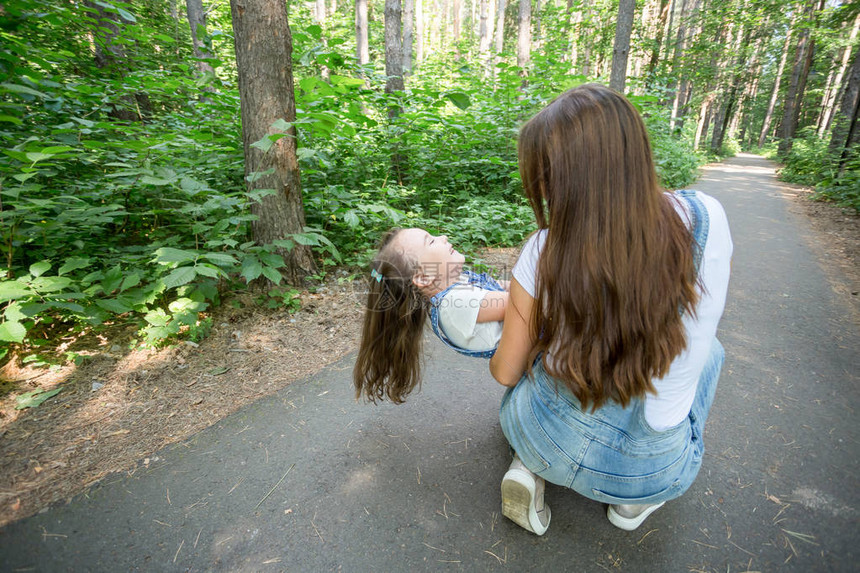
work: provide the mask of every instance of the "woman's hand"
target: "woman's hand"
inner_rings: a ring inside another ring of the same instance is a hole
[[[502,385],[512,387],[520,380],[528,365],[528,359],[534,344],[534,339],[530,331],[534,300],[514,278],[511,282],[510,295],[506,310],[503,330],[501,339],[497,349],[490,361],[490,371],[494,378]]]

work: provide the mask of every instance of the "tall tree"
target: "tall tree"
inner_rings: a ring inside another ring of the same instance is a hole
[[[84,4],[87,13],[94,24],[92,35],[95,46],[95,53],[94,57],[96,65],[103,73],[116,76],[126,76],[130,71],[130,62],[127,57],[121,35],[121,29],[134,23],[120,15],[119,11],[111,5],[93,0],[85,0]],[[147,92],[138,92],[133,95],[125,95],[120,97],[118,102],[111,102],[109,115],[114,118],[125,121],[141,121],[149,114],[151,106]]]
[[[798,18],[794,16],[786,31],[786,35],[778,66],[775,77],[775,80],[768,106],[764,116],[761,130],[758,142],[759,147],[763,146],[766,140],[771,125],[773,114],[780,90],[780,86],[782,77],[787,61],[794,25]]]
[[[276,192],[251,203],[251,212],[258,218],[252,224],[254,239],[262,245],[287,238],[294,234],[303,232],[305,221],[297,156],[296,130],[291,125],[279,131],[287,135],[279,139],[265,152],[254,144],[273,132],[278,121],[290,123],[296,119],[292,65],[292,41],[285,2],[278,0],[230,0],[238,76],[246,177],[249,191],[257,189],[270,189]],[[309,247],[297,244],[290,250],[281,252],[287,264],[284,273],[291,284],[301,284],[306,276],[315,271],[316,266]],[[270,170],[270,174],[259,176]]]
[[[422,62],[424,57],[424,39],[425,21],[423,7],[424,0],[414,0],[415,6],[415,56],[418,63]]]
[[[403,71],[403,57],[401,32],[402,16],[400,0],[385,0],[384,19],[385,52],[386,64],[386,80],[385,93],[390,94],[404,90]],[[389,107],[389,116],[393,117],[399,114],[399,107]]]
[[[620,0],[619,5],[613,49],[610,80],[610,87],[623,94],[626,82],[628,59],[630,48],[630,38],[632,30],[635,11],[635,0]]]
[[[498,0],[496,17],[495,38],[494,48],[497,55],[502,53],[504,45],[504,27],[505,13],[507,5],[507,0]]]
[[[479,41],[479,51],[483,56],[489,52],[490,42],[490,33],[488,23],[488,0],[480,0],[480,10]]]
[[[403,23],[402,46],[402,66],[404,75],[408,73],[412,70],[413,43],[414,33],[414,16],[415,0],[403,0]]]
[[[195,58],[197,59],[196,66],[201,73],[205,75],[214,74],[214,70],[207,60],[212,58],[212,54],[208,50],[203,40],[206,34],[206,14],[203,7],[202,0],[186,0],[186,12],[191,32],[193,52]]]
[[[530,60],[531,43],[532,39],[531,34],[531,0],[519,0],[519,7],[517,55],[517,66],[522,69],[522,74],[526,75],[526,69]]]
[[[839,58],[839,62],[833,71],[832,81],[829,77],[828,87],[825,91],[823,98],[818,130],[819,137],[823,137],[824,133],[829,129],[834,110],[838,102],[838,98],[841,93],[842,81],[845,73],[848,68],[852,47],[860,29],[860,14],[858,14],[855,20],[849,36],[847,44],[843,48],[841,55],[837,54]]]
[[[355,21],[356,43],[356,57],[361,65],[367,64],[369,60],[368,25],[368,0],[355,0]]]
[[[654,43],[647,67],[646,74],[646,82],[650,85],[653,80],[658,62],[663,40],[666,21],[669,11],[669,4],[668,0],[660,0],[659,9],[659,16],[656,27]]]
[[[806,18],[798,37],[793,67],[788,90],[785,99],[782,121],[780,125],[780,141],[777,154],[785,156],[790,151],[797,126],[798,118],[808,76],[814,52],[814,39],[811,33],[815,25],[816,12],[822,10],[825,0],[809,0],[806,5]]]
[[[831,152],[839,157],[841,166],[844,166],[850,148],[860,137],[860,126],[858,126],[860,110],[860,45],[855,50],[854,60],[850,71],[847,76],[841,104],[833,119],[833,126],[829,148]]]

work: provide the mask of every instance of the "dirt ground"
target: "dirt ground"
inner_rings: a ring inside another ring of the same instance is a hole
[[[294,313],[263,309],[254,304],[251,295],[239,296],[215,311],[211,335],[198,344],[186,342],[159,351],[127,350],[135,329],[120,325],[99,336],[62,339],[55,353],[75,352],[86,358],[79,366],[70,363],[50,371],[12,361],[0,371],[0,526],[43,510],[54,503],[67,500],[114,472],[132,473],[156,460],[156,450],[191,436],[239,408],[313,373],[357,348],[364,280],[351,281],[345,271],[331,273],[324,286],[302,293],[302,308]],[[814,243],[835,290],[860,310],[860,274],[857,257],[860,252],[860,217],[830,205],[810,202],[806,190],[791,190],[793,210],[810,221],[815,233]],[[37,389],[62,387],[59,393],[36,408],[14,410],[17,395]],[[494,249],[481,254],[483,262],[504,276],[515,260],[517,249]]]

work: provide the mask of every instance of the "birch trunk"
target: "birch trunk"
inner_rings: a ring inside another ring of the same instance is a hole
[[[368,0],[355,0],[355,20],[356,42],[356,57],[361,66],[369,63],[368,23]]]
[[[787,59],[793,30],[794,24],[797,20],[795,16],[790,24],[786,32],[786,36],[780,60],[776,74],[774,86],[770,98],[768,107],[763,122],[758,142],[759,147],[763,146],[767,137],[772,120],[773,114],[778,96],[782,77]]]
[[[530,61],[531,41],[531,0],[519,0],[518,38],[517,49],[517,66],[521,68],[521,74],[525,76],[527,73],[526,69]]]
[[[414,37],[414,16],[415,0],[403,0],[403,16],[402,49],[402,66],[404,74],[409,74],[412,69],[412,61]]]
[[[822,113],[819,125],[818,133],[819,137],[823,137],[824,133],[829,129],[834,110],[838,101],[838,97],[842,92],[842,81],[850,60],[851,48],[860,30],[860,14],[855,20],[848,42],[844,48],[838,70],[829,89],[825,92],[822,103]]]

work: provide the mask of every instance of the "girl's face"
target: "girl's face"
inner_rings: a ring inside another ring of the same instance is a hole
[[[445,235],[433,236],[423,229],[411,228],[400,232],[395,239],[398,245],[408,257],[418,262],[420,268],[420,272],[429,283],[436,284],[447,284],[450,278],[456,279],[460,275],[465,259],[464,255],[458,252],[448,241]]]

